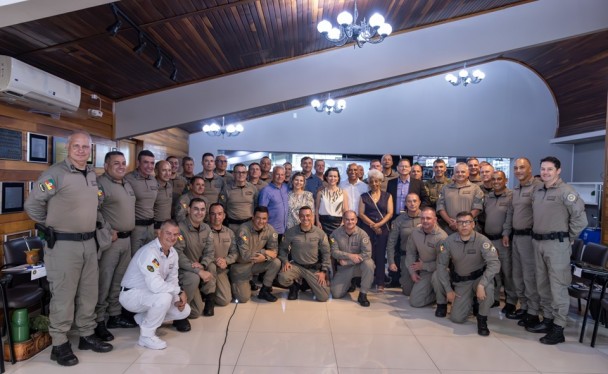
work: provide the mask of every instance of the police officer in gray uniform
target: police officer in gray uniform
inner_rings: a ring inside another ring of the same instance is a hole
[[[172,186],[173,195],[172,196],[172,208],[171,217],[175,217],[174,209],[180,196],[186,192],[190,180],[182,175],[178,174],[180,163],[178,158],[174,156],[169,156],[165,159],[171,164],[171,176],[169,182]]]
[[[540,343],[552,345],[560,343],[565,341],[563,330],[566,325],[570,299],[568,292],[568,287],[571,282],[570,256],[571,252],[571,243],[588,224],[583,201],[575,190],[560,179],[561,163],[557,158],[550,156],[541,160],[540,173],[544,186],[534,191],[532,198],[533,208],[533,242],[536,258],[536,274],[537,286],[544,318],[540,325],[526,328],[530,332],[546,332],[547,334],[540,339]]]
[[[204,178],[199,175],[196,175],[191,178],[189,186],[189,191],[184,194],[179,198],[177,203],[174,209],[175,215],[175,220],[179,222],[186,219],[187,214],[189,206],[191,200],[195,198],[199,198],[205,200],[206,206],[210,205],[204,196],[205,187],[205,183]]]
[[[372,285],[374,273],[375,265],[371,257],[371,245],[369,237],[366,232],[357,226],[357,216],[354,211],[348,210],[343,215],[342,222],[344,224],[332,232],[330,239],[331,256],[337,261],[339,265],[337,271],[332,280],[331,285],[331,291],[334,298],[341,298],[345,296],[350,288],[353,277],[361,276],[361,289],[357,300],[360,305],[364,307],[369,307],[370,303],[367,298],[367,294]]]
[[[503,171],[497,171],[492,174],[491,178],[493,190],[488,194],[484,200],[484,213],[485,217],[484,232],[485,236],[492,241],[492,243],[497,250],[499,259],[501,263],[501,271],[497,274],[496,278],[501,280],[496,282],[495,292],[494,296],[495,304],[500,300],[500,285],[504,286],[506,304],[502,311],[503,314],[511,314],[516,311],[517,297],[513,284],[512,269],[512,256],[510,247],[503,244],[503,239],[508,238],[508,234],[510,223],[506,224],[508,211],[512,203],[512,191],[506,188],[507,179]],[[482,166],[482,173],[486,167]]]
[[[171,164],[167,161],[160,160],[155,166],[156,179],[158,183],[158,191],[154,206],[154,229],[156,230],[160,229],[160,225],[167,220],[171,219],[171,214],[173,198],[173,187],[170,182],[171,172]]]
[[[205,187],[204,196],[207,201],[210,204],[218,202],[220,193],[225,183],[223,178],[215,173],[215,159],[213,153],[205,153],[202,157],[202,161],[203,169],[202,173],[198,174],[204,178],[205,183]]]
[[[420,206],[421,202],[419,196],[413,192],[406,195],[405,202],[406,211],[398,216],[391,224],[391,229],[386,248],[389,267],[389,271],[393,272],[397,272],[398,268],[395,262],[395,249],[398,243],[401,252],[400,261],[401,275],[399,281],[404,295],[409,296],[413,286],[413,281],[408,269],[405,265],[406,244],[410,235],[415,228],[420,225]]]
[[[92,167],[86,164],[91,152],[92,141],[88,133],[76,132],[68,137],[67,150],[67,158],[61,162],[53,165],[40,176],[25,203],[25,209],[30,218],[45,227],[40,229],[45,232],[45,265],[52,295],[50,302],[49,329],[53,345],[51,359],[66,367],[78,364],[78,358],[74,355],[66,334],[74,321],[80,334],[79,349],[100,352],[110,352],[113,347],[108,343],[102,341],[93,333],[96,326],[95,317],[95,305],[98,299],[98,279],[97,250],[94,238],[96,226],[97,210],[100,195],[96,176]]]
[[[424,183],[428,193],[429,199],[429,207],[435,208],[442,188],[446,185],[452,183],[451,179],[447,178],[445,175],[447,168],[445,161],[442,159],[436,159],[433,163],[433,168],[434,176],[430,179],[425,181]]]
[[[450,235],[440,246],[440,250],[438,254],[436,275],[433,279],[433,285],[437,299],[437,307],[435,315],[439,317],[445,317],[447,309],[447,301],[452,303],[450,318],[454,323],[462,323],[466,321],[473,305],[473,295],[480,303],[477,318],[478,335],[485,336],[490,334],[487,324],[487,317],[494,298],[493,291],[494,285],[493,278],[500,270],[500,263],[496,250],[489,239],[481,234],[474,231],[474,222],[473,215],[469,212],[461,212],[456,215],[458,232]],[[448,270],[451,260],[453,268]]]
[[[437,205],[436,209],[439,216],[441,216],[444,231],[449,234],[458,230],[455,217],[459,212],[466,211],[470,212],[475,219],[483,209],[483,199],[484,195],[479,186],[469,181],[469,169],[465,163],[457,163],[454,168],[453,183],[444,186],[437,201]]]
[[[130,184],[124,178],[126,171],[126,160],[122,152],[113,151],[106,154],[104,164],[105,173],[97,178],[100,195],[98,213],[98,220],[105,227],[111,231],[112,243],[110,247],[104,251],[99,250],[99,294],[96,308],[97,322],[95,333],[101,340],[110,341],[115,338],[107,329],[108,328],[124,328],[137,327],[136,324],[121,316],[121,305],[118,300],[121,288],[120,284],[128,266],[131,256],[130,234],[135,226],[135,194]],[[105,317],[109,316],[108,324],[106,328]]]
[[[408,269],[413,285],[409,298],[409,302],[412,307],[423,307],[432,303],[436,300],[432,284],[432,278],[436,269],[436,258],[439,251],[439,245],[447,238],[447,234],[437,225],[437,218],[434,209],[430,207],[424,207],[420,214],[421,227],[416,227],[409,236],[406,246],[405,253],[405,263],[402,269]]]
[[[272,226],[268,225],[268,208],[264,206],[259,206],[255,208],[253,219],[240,226],[237,232],[237,241],[238,255],[236,263],[231,266],[230,273],[233,295],[240,303],[245,303],[251,299],[251,289],[249,281],[253,275],[264,273],[263,285],[258,294],[258,298],[274,303],[277,299],[272,293],[272,284],[281,267],[281,263],[278,257],[278,235]]]
[[[220,203],[225,206],[227,219],[226,220],[229,228],[235,232],[238,231],[239,226],[252,219],[254,209],[257,204],[258,198],[258,191],[256,187],[247,181],[247,167],[243,164],[236,164],[233,169],[234,178],[226,182],[220,193]]]
[[[174,246],[179,256],[179,276],[180,282],[188,297],[187,301],[192,309],[189,318],[198,318],[202,313],[206,316],[212,316],[214,312],[216,281],[212,272],[204,263],[213,263],[213,242],[210,236],[211,230],[207,224],[203,223],[206,213],[206,202],[199,198],[195,198],[190,201],[188,217],[179,223],[180,236]],[[203,307],[201,292],[206,296],[207,301]]]
[[[512,251],[512,272],[514,287],[520,303],[520,308],[513,313],[507,313],[507,318],[514,319],[519,319],[518,326],[532,327],[541,323],[538,315],[540,307],[540,300],[537,290],[535,275],[536,271],[535,256],[531,238],[533,221],[532,202],[532,195],[535,190],[541,187],[543,183],[533,177],[530,161],[526,158],[517,158],[514,163],[514,174],[520,183],[514,187],[511,206],[507,214],[505,233],[512,238],[510,243],[508,238],[503,238],[503,245],[507,246],[511,245]]]
[[[328,300],[329,296],[328,275],[331,267],[329,242],[323,230],[313,225],[314,218],[311,207],[304,206],[299,209],[300,224],[287,230],[281,243],[279,257],[282,264],[282,270],[278,276],[278,282],[289,289],[288,300],[297,300],[300,285],[296,282],[300,279],[305,279],[311,288],[317,300],[323,302]],[[291,261],[288,259],[291,254]]]
[[[231,287],[228,274],[230,266],[235,262],[238,255],[234,232],[223,225],[225,214],[223,206],[219,203],[210,204],[209,213],[209,223],[211,230],[210,237],[212,241],[213,257],[211,263],[204,257],[201,264],[208,267],[216,279],[216,294],[215,303],[220,306],[224,306],[230,303],[232,299]]]
[[[138,154],[137,169],[125,176],[125,180],[130,183],[135,193],[136,198],[135,209],[135,227],[131,234],[131,251],[132,255],[142,246],[154,239],[155,235],[154,230],[154,205],[158,191],[158,183],[154,176],[154,154],[148,150],[143,150]]]

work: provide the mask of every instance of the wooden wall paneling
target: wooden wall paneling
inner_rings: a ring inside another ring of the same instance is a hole
[[[608,179],[608,143],[605,135],[605,149],[604,168],[603,193],[601,210],[600,214],[601,218],[601,240],[602,244],[608,245]],[[607,101],[605,122],[607,133],[608,135],[608,92],[607,90],[605,101]]]
[[[177,128],[171,128],[173,129],[164,130],[145,135],[134,138],[143,142],[143,149],[147,149],[154,153],[156,161],[163,160],[170,155],[175,156],[181,159],[189,154],[189,134],[187,131]]]

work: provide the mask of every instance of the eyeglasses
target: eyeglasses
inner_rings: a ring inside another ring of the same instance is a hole
[[[245,171],[234,171],[233,174],[247,174],[247,172]]]
[[[472,224],[475,221],[469,220],[465,220],[467,221],[456,221],[457,225],[463,226],[467,226]]]

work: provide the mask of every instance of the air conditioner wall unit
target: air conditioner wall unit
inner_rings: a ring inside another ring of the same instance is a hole
[[[12,57],[0,55],[0,101],[50,113],[71,112],[77,111],[80,105],[81,90],[79,86],[29,65]]]

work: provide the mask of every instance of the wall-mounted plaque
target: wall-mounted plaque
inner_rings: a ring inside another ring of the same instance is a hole
[[[0,214],[19,212],[22,212],[24,209],[25,187],[25,182],[0,182]]]
[[[48,163],[48,136],[39,134],[27,132],[27,161],[29,162]]]
[[[18,160],[18,161],[22,160],[22,132],[13,130],[3,129],[0,128],[0,159]]]
[[[68,139],[63,137],[55,137],[57,136],[53,137],[53,157],[52,162],[55,163],[53,164],[62,162],[67,156],[67,147],[66,149]]]

